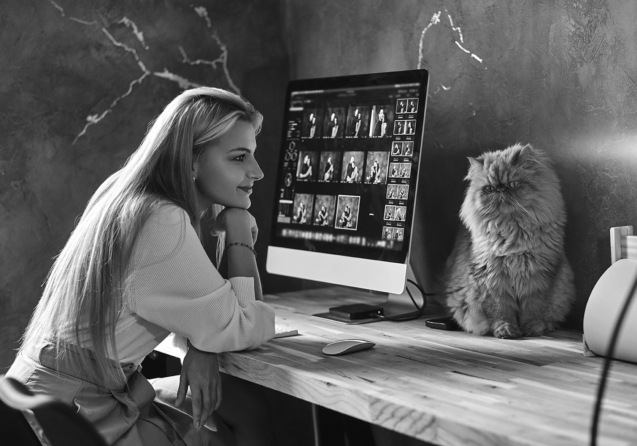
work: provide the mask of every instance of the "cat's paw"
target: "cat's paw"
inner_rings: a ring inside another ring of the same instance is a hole
[[[493,328],[493,333],[494,337],[498,338],[509,339],[519,338],[523,335],[522,331],[515,324],[509,323],[503,323]]]
[[[486,319],[482,320],[476,320],[473,318],[468,318],[468,319],[460,323],[461,327],[466,331],[472,334],[482,336],[487,335],[490,330],[489,322]]]
[[[541,336],[550,332],[555,329],[553,325],[544,321],[538,320],[534,320],[532,321],[527,321],[522,324],[522,330],[525,336]]]

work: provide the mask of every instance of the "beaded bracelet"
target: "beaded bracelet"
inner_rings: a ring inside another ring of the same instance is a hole
[[[228,248],[232,246],[241,246],[249,249],[254,255],[256,259],[257,254],[256,250],[251,246],[247,244],[235,242],[236,243],[231,243],[227,245],[227,249]]]

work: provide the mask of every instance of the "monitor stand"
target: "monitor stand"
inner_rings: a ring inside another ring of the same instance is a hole
[[[390,318],[408,318],[416,315],[420,312],[413,303],[415,302],[421,309],[425,303],[425,298],[417,287],[411,282],[417,282],[410,264],[407,267],[405,289],[402,294],[388,294],[386,301],[378,305],[361,304],[347,305],[331,308],[329,312],[316,314],[314,316],[320,317],[348,324],[362,324],[382,321],[386,319],[373,316],[381,307],[383,316]],[[344,315],[350,313],[349,317]]]

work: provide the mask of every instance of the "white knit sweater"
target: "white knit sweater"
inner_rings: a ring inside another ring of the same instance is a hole
[[[173,344],[185,347],[187,338],[198,349],[211,352],[237,351],[256,347],[274,337],[274,310],[266,304],[255,299],[253,278],[237,277],[226,280],[221,276],[208,257],[185,211],[172,204],[165,204],[154,211],[145,223],[135,243],[129,268],[132,273],[129,300],[125,305],[116,324],[115,335],[119,362],[139,364],[160,343],[171,333],[176,334]],[[91,347],[87,328],[81,332],[82,347]]]

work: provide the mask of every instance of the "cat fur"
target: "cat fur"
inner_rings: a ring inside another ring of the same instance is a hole
[[[445,290],[447,304],[454,318],[465,331],[479,335],[491,334],[500,338],[515,338],[523,336],[539,336],[554,330],[565,318],[575,297],[572,270],[563,250],[566,212],[558,178],[547,155],[529,145],[516,144],[504,150],[484,153],[476,159],[470,158],[470,166],[466,178],[469,182],[460,214],[462,224],[455,245],[446,265],[445,276]]]

